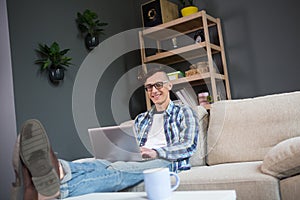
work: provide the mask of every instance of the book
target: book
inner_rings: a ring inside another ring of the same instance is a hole
[[[178,99],[181,100],[182,103],[188,105],[189,105],[189,103],[186,98],[185,98],[181,92],[182,91],[176,91],[175,93]]]
[[[198,102],[197,97],[193,89],[191,88],[182,88],[178,90],[175,93],[178,99],[182,101],[182,103],[191,106],[189,107],[194,107],[198,105]]]

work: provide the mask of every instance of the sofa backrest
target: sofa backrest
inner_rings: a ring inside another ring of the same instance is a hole
[[[192,156],[190,159],[190,162],[192,166],[201,166],[206,165],[206,142],[208,123],[208,113],[204,107],[202,106],[197,106],[197,111],[199,119],[199,128],[198,141],[196,151]]]
[[[237,100],[228,100],[217,102],[213,104],[210,113],[210,118],[207,139],[207,164],[210,165],[229,162],[242,162],[263,160],[265,155],[273,146],[286,139],[293,137],[300,136],[300,92],[292,92],[290,93],[276,94],[253,98]]]

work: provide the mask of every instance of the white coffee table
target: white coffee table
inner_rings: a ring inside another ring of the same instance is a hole
[[[207,191],[179,191],[173,192],[172,196],[170,200],[187,200],[185,199],[191,200],[195,199],[200,200],[236,200],[236,192],[233,190],[209,190]],[[95,193],[74,197],[66,198],[69,200],[100,200],[98,199],[105,200],[143,200],[147,199],[146,193],[144,192],[116,192],[112,193]]]

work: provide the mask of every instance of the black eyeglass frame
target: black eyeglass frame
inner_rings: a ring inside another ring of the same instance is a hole
[[[144,86],[144,89],[148,92],[152,91],[152,89],[154,86],[157,90],[162,89],[164,84],[170,82],[168,81],[160,81],[158,82],[157,82],[153,84],[148,84]]]

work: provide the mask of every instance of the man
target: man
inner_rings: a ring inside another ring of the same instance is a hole
[[[24,187],[24,199],[48,199],[51,197],[58,197],[63,198],[97,192],[107,192],[118,191],[137,184],[143,180],[143,170],[151,168],[162,167],[169,167],[171,171],[179,172],[181,170],[185,170],[190,169],[189,159],[196,148],[199,129],[197,114],[188,106],[176,105],[170,100],[170,92],[172,85],[164,71],[154,70],[148,72],[144,85],[148,95],[154,104],[151,110],[137,116],[135,122],[135,128],[143,157],[156,158],[151,160],[142,162],[118,162],[112,163],[108,161],[96,159],[80,163],[76,162],[70,162],[63,160],[58,160],[52,150],[45,130],[40,122],[36,120],[29,120],[25,122],[20,133],[20,156],[23,163],[22,167]]]
[[[162,158],[172,162],[171,170],[177,172],[181,170],[185,170],[190,169],[189,159],[195,150],[197,145],[197,141],[199,129],[199,122],[197,114],[189,107],[185,105],[175,105],[170,99],[170,91],[172,88],[172,84],[169,80],[169,78],[166,73],[157,69],[149,71],[146,76],[144,85],[148,96],[155,105],[150,111],[141,114],[136,117],[135,123],[136,133],[138,133],[138,139],[141,149],[142,154],[154,158]]]

